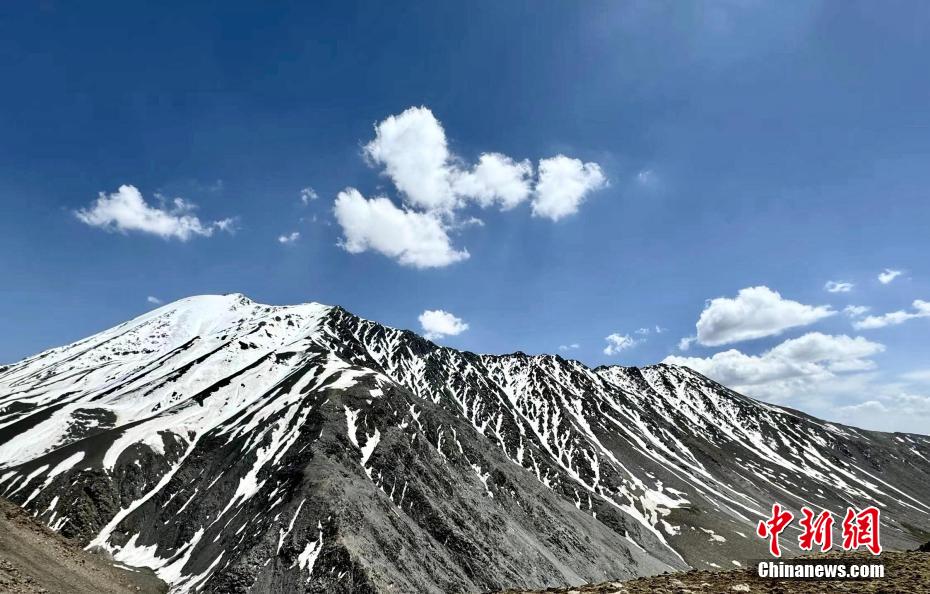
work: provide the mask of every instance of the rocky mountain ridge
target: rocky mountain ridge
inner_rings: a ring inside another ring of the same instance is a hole
[[[825,422],[737,394],[688,369],[671,366],[591,368],[555,355],[480,355],[437,346],[411,332],[393,329],[325,305],[267,306],[236,294],[186,298],[73,344],[45,352],[0,370],[0,492],[64,535],[107,550],[121,563],[150,567],[177,592],[412,591],[481,591],[591,583],[690,568],[736,567],[765,554],[766,544],[753,535],[754,525],[777,502],[796,510],[802,505],[842,512],[846,506],[880,505],[885,547],[912,548],[930,537],[930,437],[872,432]]]

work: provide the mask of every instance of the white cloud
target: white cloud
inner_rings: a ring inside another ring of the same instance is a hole
[[[908,431],[925,435],[930,409],[930,396],[910,393],[886,386],[877,386],[878,396],[862,402],[838,407],[837,412],[839,420],[856,426],[888,431]]]
[[[653,327],[641,327],[634,331],[635,334],[642,336],[647,336],[654,332],[656,334],[660,334],[664,333],[667,329],[657,325]]]
[[[561,155],[540,161],[538,180],[529,160],[517,161],[502,153],[484,152],[473,167],[451,152],[444,127],[427,107],[411,107],[399,114],[390,116],[375,125],[375,137],[362,148],[369,164],[383,168],[382,173],[391,181],[403,203],[403,208],[395,207],[386,196],[367,201],[360,196],[348,198],[351,189],[339,194],[336,201],[337,219],[343,228],[343,246],[352,253],[373,249],[409,265],[421,267],[445,266],[467,258],[468,251],[452,249],[448,233],[472,224],[483,224],[480,219],[459,215],[458,211],[473,203],[484,208],[496,206],[503,210],[510,210],[532,198],[532,214],[557,220],[575,212],[588,193],[608,184],[598,163],[586,163]],[[388,229],[404,229],[403,237],[390,239],[391,230],[382,229],[377,223],[383,218],[389,219]],[[431,242],[421,249],[414,245],[413,235],[427,237]],[[377,220],[360,228],[359,220]]]
[[[393,258],[402,264],[419,268],[440,267],[469,258],[467,250],[456,250],[451,246],[450,239],[440,219],[431,213],[421,213],[398,208],[386,197],[364,198],[355,188],[348,188],[338,194],[334,206],[335,216],[342,228],[344,236],[341,246],[350,253],[359,253],[372,250]]]
[[[854,338],[844,335],[826,335],[819,332],[811,332],[798,338],[786,340],[768,351],[769,355],[785,360],[807,363],[815,363],[826,362],[830,365],[840,362],[858,361],[867,358],[884,351],[884,346],[879,343],[872,342],[860,336]]]
[[[859,317],[870,311],[871,308],[867,306],[849,305],[843,309],[843,313],[849,317],[854,318]]]
[[[455,176],[454,185],[457,194],[474,198],[483,208],[499,203],[502,210],[512,209],[527,199],[531,193],[533,169],[529,161],[514,162],[510,157],[497,153],[486,153],[481,155],[479,162],[472,171],[459,173]]]
[[[930,317],[930,302],[917,299],[912,304],[915,311],[911,312],[900,310],[877,316],[869,316],[857,321],[853,323],[853,327],[857,329],[874,329],[901,324],[909,320],[913,319]]]
[[[469,329],[469,325],[459,318],[452,314],[443,310],[425,310],[418,318],[427,339],[432,340],[440,339],[446,336],[456,336]]]
[[[375,126],[376,137],[364,147],[365,153],[373,163],[383,165],[387,174],[399,191],[403,193],[412,205],[430,210],[452,210],[457,204],[450,180],[452,170],[449,162],[450,156],[444,129],[429,109],[425,107],[412,107],[398,115],[390,116]]]
[[[618,333],[613,333],[604,338],[608,344],[603,350],[603,354],[610,356],[617,354],[624,350],[634,347],[639,342],[628,335],[622,335]]]
[[[287,245],[288,244],[292,244],[298,240],[301,235],[299,231],[295,231],[288,234],[281,235],[277,239],[279,243]]]
[[[870,358],[886,349],[883,344],[869,341],[862,337],[834,336],[813,332],[794,339],[790,339],[759,355],[747,355],[735,349],[719,352],[708,358],[669,356],[662,362],[670,364],[687,366],[733,389],[757,397],[768,397],[776,400],[805,393],[840,374],[870,370],[876,366]]]
[[[533,168],[529,160],[517,161],[504,154],[492,152],[483,153],[474,167],[469,169],[449,149],[445,129],[427,107],[411,107],[400,114],[390,116],[375,126],[375,138],[364,146],[364,153],[373,164],[380,165],[410,206],[430,211],[451,212],[463,206],[469,200],[473,200],[483,207],[498,205],[504,210],[512,209],[529,198],[534,192]],[[539,161],[539,180],[535,187],[534,214],[555,220],[575,212],[587,194],[606,185],[606,179],[598,163],[586,163],[561,155]]]
[[[548,218],[554,221],[576,213],[585,197],[591,192],[607,186],[607,181],[599,165],[592,162],[584,163],[580,160],[560,155],[539,161],[539,180],[536,187],[536,193],[532,205],[533,215]]]
[[[802,410],[817,417],[873,430],[926,432],[927,418],[930,414],[930,397],[925,390],[930,384],[930,370],[917,370],[897,376],[893,381],[885,381],[874,357],[885,351],[885,346],[861,336],[829,335],[818,332],[810,332],[797,338],[785,340],[773,348],[758,354],[749,354],[733,348],[706,357],[668,356],[663,363],[687,366],[743,394]],[[868,310],[863,306],[852,306],[843,311],[851,317],[861,316]],[[930,311],[930,302],[915,305],[915,312]],[[679,346],[684,351],[695,338],[684,338]]]
[[[698,343],[707,346],[716,346],[769,336],[778,335],[788,329],[800,326],[805,326],[837,313],[828,306],[811,306],[783,298],[779,293],[763,286],[740,289],[736,298],[721,297],[710,300],[701,314],[696,326]]]
[[[76,211],[77,218],[86,224],[107,230],[125,233],[136,231],[156,235],[165,239],[177,239],[184,242],[195,236],[210,237],[216,229],[223,231],[232,231],[232,219],[204,223],[196,216],[191,213],[197,206],[180,198],[170,201],[170,206],[155,207],[146,202],[138,189],[131,185],[123,185],[113,194],[100,193],[97,199],[90,207]]]
[[[881,284],[889,284],[904,272],[900,270],[891,269],[887,268],[878,275],[878,279]]]
[[[578,350],[581,346],[577,343],[570,343],[572,344],[565,345],[561,345],[558,347],[560,351]]]
[[[688,351],[693,343],[697,341],[697,336],[690,336],[688,337],[684,337],[680,339],[678,345],[678,349],[682,351]]]
[[[230,218],[220,220],[212,222],[212,227],[221,231],[229,233],[233,233],[235,231],[236,219]]]
[[[148,296],[146,300],[149,303],[155,305],[159,305],[163,303],[164,302],[160,299],[154,296]]]
[[[838,281],[833,281],[831,280],[826,283],[824,287],[827,292],[834,293],[845,293],[849,292],[853,289],[854,285],[853,283]]]
[[[687,366],[743,394],[798,409],[820,418],[874,430],[925,433],[930,410],[930,369],[918,369],[889,377],[877,367],[877,356],[885,351],[884,345],[861,336],[829,335],[818,332],[809,332],[797,338],[788,339],[765,351],[748,353],[734,348],[703,357],[680,354],[667,356],[663,363]],[[736,298],[724,300],[723,307],[704,319],[716,323],[726,337],[733,328],[743,328],[741,321],[759,308],[749,304],[760,299],[745,299],[745,288]],[[802,322],[838,313],[826,308],[789,302],[788,316],[776,316]],[[916,317],[930,317],[930,301],[914,301],[914,309],[885,316],[871,316],[881,322],[867,321],[870,326],[882,323],[896,323]],[[775,310],[782,310],[786,300],[763,286],[759,295],[763,303],[776,303]],[[842,312],[857,322],[870,310],[865,306],[850,305]],[[686,352],[698,336],[681,338],[679,349]],[[719,307],[720,300],[708,301],[705,312]],[[765,328],[777,327],[782,324],[765,324]]]
[[[308,186],[300,190],[300,198],[302,203],[306,205],[310,202],[319,198],[318,194],[313,188]]]

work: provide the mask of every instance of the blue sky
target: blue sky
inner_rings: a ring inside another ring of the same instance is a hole
[[[442,344],[482,352],[558,352],[593,364],[647,365],[673,356],[752,395],[837,420],[883,429],[922,430],[930,420],[930,318],[922,307],[930,297],[930,76],[930,6],[925,3],[809,2],[633,2],[323,3],[71,4],[49,1],[0,5],[0,296],[0,361],[9,361],[86,336],[152,308],[148,296],[165,302],[193,294],[240,292],[265,303],[325,302],[388,324],[424,331],[418,318],[427,310],[450,312],[426,317]],[[489,155],[498,175],[482,176],[481,155]],[[877,278],[886,268],[902,272],[885,285]],[[848,291],[826,291],[828,281],[853,284]],[[303,188],[312,188],[318,198],[301,201]],[[449,158],[432,162],[444,142]],[[870,307],[853,317],[848,305]],[[679,341],[696,336],[684,352]]]

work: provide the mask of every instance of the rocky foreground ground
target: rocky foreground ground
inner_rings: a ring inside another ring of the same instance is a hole
[[[885,566],[885,578],[870,580],[786,580],[757,578],[755,565],[747,569],[727,571],[693,571],[663,575],[620,582],[608,582],[571,588],[530,591],[509,590],[499,594],[539,594],[543,592],[563,594],[719,594],[749,593],[768,594],[837,594],[842,593],[869,594],[930,594],[930,542],[918,551],[906,552],[885,552],[878,558]],[[865,562],[873,563],[877,560],[869,554],[855,555],[843,554],[826,556],[861,559]]]
[[[167,586],[149,571],[133,568],[121,568],[105,557],[85,552],[78,543],[64,538],[34,520],[28,513],[6,500],[0,498],[0,592],[7,594],[63,594],[86,593],[109,594],[135,593],[151,594],[167,592]]]

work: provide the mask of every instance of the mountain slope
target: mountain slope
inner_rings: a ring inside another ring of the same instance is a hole
[[[923,594],[930,592],[930,553],[917,551],[883,552],[878,560],[865,550],[854,554],[839,552],[811,555],[809,559],[834,559],[854,560],[863,565],[874,565],[880,563],[884,568],[884,577],[868,579],[781,579],[759,578],[755,567],[725,570],[692,570],[673,574],[645,577],[622,582],[608,582],[541,591],[507,590],[496,594],[679,594],[698,591],[702,594],[733,594],[737,592],[749,592],[756,594],[876,594],[906,593]]]
[[[924,436],[870,432],[826,423],[741,396],[687,369],[671,366],[590,368],[556,356],[478,355],[440,347],[416,335],[361,319],[339,308],[313,304],[275,308],[230,295],[186,298],[74,344],[45,352],[0,371],[0,491],[61,533],[109,550],[121,563],[150,566],[177,591],[478,591],[512,587],[534,588],[618,579],[676,569],[729,566],[764,555],[765,545],[752,534],[755,523],[776,501],[795,509],[804,504],[842,512],[847,505],[881,505],[885,546],[912,547],[930,537],[930,439]]]
[[[146,570],[137,570],[113,563],[104,557],[83,551],[80,546],[63,538],[29,516],[25,511],[5,500],[0,499],[0,591],[9,594],[71,594],[75,592],[93,592],[99,594],[156,594],[166,592],[168,587]]]

